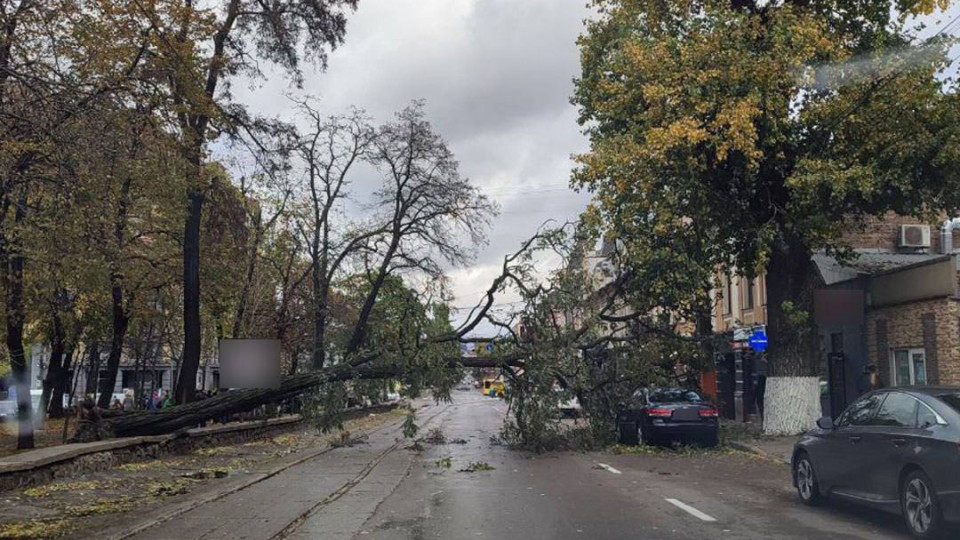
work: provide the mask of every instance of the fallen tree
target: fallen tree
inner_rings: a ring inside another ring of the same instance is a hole
[[[220,417],[247,412],[265,404],[278,403],[309,391],[324,384],[352,380],[394,379],[403,377],[406,373],[398,366],[359,367],[347,366],[335,366],[315,372],[285,377],[277,389],[243,389],[224,392],[209,398],[157,411],[141,411],[119,414],[103,419],[101,428],[116,437],[155,435],[170,433],[197,426]],[[476,368],[522,367],[523,363],[519,357],[503,358],[476,358],[448,359],[449,369]],[[82,439],[82,434],[78,432],[72,440]]]
[[[243,389],[227,391],[206,399],[194,401],[157,411],[140,411],[119,413],[111,411],[99,411],[97,421],[84,423],[71,438],[72,442],[95,439],[111,435],[117,437],[158,435],[194,427],[218,418],[250,411],[262,405],[273,404],[310,392],[330,383],[384,379],[402,379],[430,369],[495,368],[523,367],[523,354],[495,357],[471,358],[447,358],[434,365],[409,363],[411,359],[431,345],[474,341],[466,337],[483,320],[487,319],[496,295],[508,281],[519,283],[518,274],[523,274],[522,267],[530,263],[523,256],[545,233],[539,232],[524,242],[517,251],[504,257],[501,274],[495,278],[481,300],[459,327],[421,339],[416,339],[416,348],[410,351],[405,365],[387,362],[377,354],[359,355],[349,362],[283,378],[279,387],[274,389]],[[411,334],[418,337],[422,332],[416,331]]]

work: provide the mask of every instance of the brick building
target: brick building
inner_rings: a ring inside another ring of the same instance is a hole
[[[884,386],[932,384],[960,384],[960,282],[958,278],[958,255],[953,246],[960,246],[960,221],[945,220],[937,224],[924,224],[919,220],[890,214],[881,218],[871,218],[844,236],[857,255],[853,260],[842,262],[821,252],[813,256],[821,285],[817,300],[822,357],[820,377],[824,383],[823,405],[826,413],[839,411],[857,395],[857,382],[866,365],[876,363]],[[722,351],[717,371],[729,371],[726,387],[719,389],[738,402],[737,418],[746,417],[754,411],[750,386],[751,374],[756,364],[744,340],[749,331],[766,324],[766,294],[763,276],[750,280],[737,276],[721,276],[719,290],[715,291],[714,331],[726,336],[730,346]],[[843,306],[844,318],[836,318],[837,306]]]

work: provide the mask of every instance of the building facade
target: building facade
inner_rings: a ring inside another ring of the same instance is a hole
[[[837,414],[863,390],[862,375],[869,364],[877,366],[883,386],[903,386],[929,384],[960,384],[960,268],[954,248],[960,241],[956,220],[944,220],[938,224],[925,224],[918,220],[891,214],[868,219],[844,236],[856,256],[847,261],[820,252],[813,256],[819,283],[815,304],[821,347],[820,373],[824,414]],[[743,404],[740,412],[729,406],[730,415],[746,419],[758,411],[752,394],[757,378],[758,358],[744,342],[749,332],[766,324],[766,286],[762,275],[753,280],[734,275],[718,277],[713,318],[714,331],[723,336],[718,363],[718,393]],[[724,373],[730,380],[724,385]]]

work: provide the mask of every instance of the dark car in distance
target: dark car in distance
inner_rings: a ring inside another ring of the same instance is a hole
[[[716,446],[719,442],[719,428],[718,411],[714,406],[702,399],[696,391],[680,388],[640,390],[634,397],[634,402],[622,410],[618,418],[619,440],[622,444],[667,444],[675,442],[687,443],[692,442],[711,447]]]
[[[828,417],[818,420],[816,428],[804,435],[795,445],[792,458],[793,482],[799,497],[806,504],[819,504],[827,497],[849,501],[901,514],[913,538],[941,538],[948,522],[960,522],[960,387],[911,387],[878,390],[858,398],[834,421]]]

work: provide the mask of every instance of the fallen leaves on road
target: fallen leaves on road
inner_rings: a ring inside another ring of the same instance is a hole
[[[65,513],[70,516],[81,517],[99,514],[127,512],[138,506],[139,501],[130,497],[122,497],[114,499],[102,498],[94,502],[81,505],[69,506],[65,509]]]
[[[36,540],[62,537],[64,535],[72,529],[70,523],[67,519],[61,519],[37,519],[5,524],[0,525],[0,538],[12,540]]]
[[[440,428],[433,428],[428,432],[426,436],[421,439],[423,443],[424,442],[428,444],[435,445],[445,444],[446,440],[445,436],[443,432]]]
[[[52,494],[65,491],[72,491],[76,492],[89,491],[108,487],[104,482],[96,481],[82,481],[78,482],[67,482],[57,483],[25,489],[22,494],[28,497],[39,498],[47,497]]]
[[[485,462],[471,462],[466,468],[460,469],[459,468],[458,472],[467,472],[469,473],[485,471],[491,471],[497,469],[493,466],[492,466]]]
[[[247,442],[201,448],[188,454],[123,464],[106,471],[95,473],[82,480],[57,482],[7,493],[8,502],[0,507],[0,539],[25,540],[96,537],[97,531],[129,523],[133,509],[175,500],[225,476],[241,475],[261,464],[275,462],[280,456],[298,453],[304,450],[325,447],[339,439],[337,433],[319,433],[310,425],[299,430]],[[345,428],[356,433],[378,428],[398,417],[396,412],[347,420],[344,424]],[[351,439],[349,446],[366,442],[366,437],[362,435]]]

